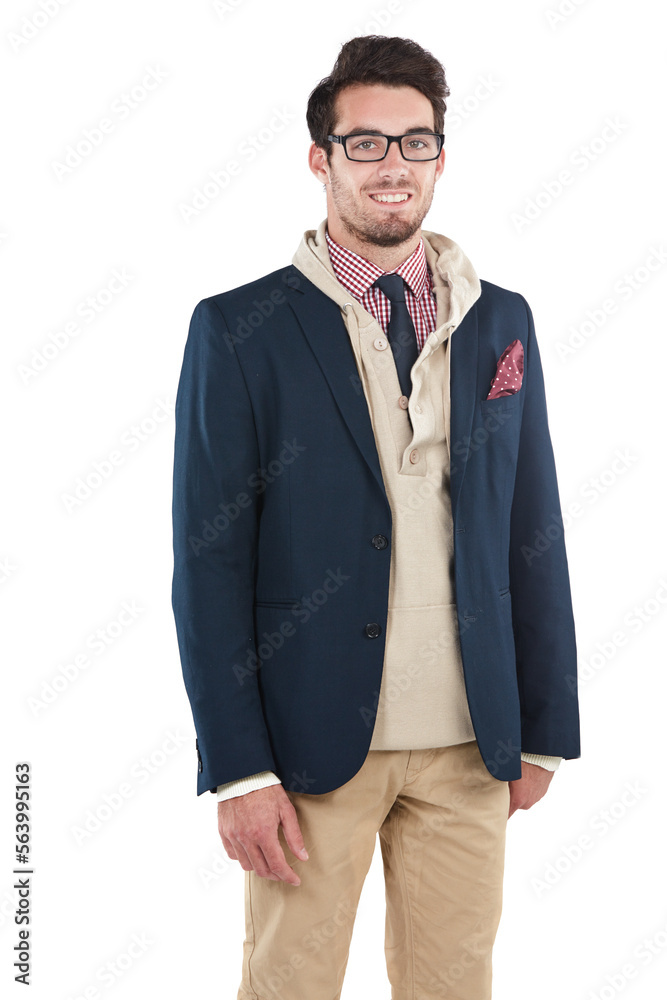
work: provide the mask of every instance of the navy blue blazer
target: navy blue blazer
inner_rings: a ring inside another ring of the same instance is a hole
[[[320,795],[343,785],[361,768],[369,750],[381,686],[387,621],[392,520],[366,400],[340,307],[291,264],[246,285],[200,300],[192,314],[177,394],[173,494],[174,564],[172,602],[184,679],[195,722],[198,766],[197,794],[256,772],[274,770],[286,789]],[[467,698],[479,750],[489,772],[500,781],[521,777],[520,751],[571,758],[580,756],[575,634],[557,479],[548,425],[542,370],[531,310],[522,295],[481,280],[481,294],[451,339],[451,507],[453,516],[456,600]],[[525,348],[523,384],[515,395],[486,400],[499,356],[516,337]]]

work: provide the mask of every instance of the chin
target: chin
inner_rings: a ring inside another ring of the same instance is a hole
[[[398,234],[374,234],[370,241],[376,245],[386,247],[392,247],[400,245],[410,239],[417,229],[412,229],[409,231],[405,231]]]
[[[412,220],[394,220],[388,225],[377,224],[369,227],[369,237],[372,233],[373,242],[379,245],[389,247],[400,245],[410,239],[419,229],[421,225],[421,219],[414,219]]]

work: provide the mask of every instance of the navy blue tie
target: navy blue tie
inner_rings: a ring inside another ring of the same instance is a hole
[[[415,328],[405,301],[404,279],[396,273],[383,275],[374,282],[374,286],[379,287],[391,302],[391,307],[387,333],[395,363],[402,394],[409,398],[412,386],[410,375],[412,367],[419,355]]]

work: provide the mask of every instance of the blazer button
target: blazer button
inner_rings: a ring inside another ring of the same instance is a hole
[[[409,459],[412,464],[416,464],[420,458],[418,449],[414,448],[416,449],[412,449],[409,455]]]
[[[386,349],[388,345],[388,340],[381,337],[377,337],[373,342],[374,347],[378,350],[381,351]]]
[[[372,638],[378,637],[381,631],[381,626],[377,623],[370,623],[365,626],[365,631],[366,635]]]
[[[376,534],[371,540],[373,546],[377,549],[382,549],[386,548],[388,544],[388,540],[384,535],[380,534]]]
[[[407,409],[409,404],[409,398],[405,395],[401,395],[398,400],[399,406],[403,409]]]

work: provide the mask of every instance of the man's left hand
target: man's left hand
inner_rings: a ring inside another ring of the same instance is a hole
[[[522,775],[521,779],[509,781],[510,803],[508,818],[518,809],[528,809],[544,796],[555,773],[530,762],[521,761]]]

